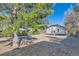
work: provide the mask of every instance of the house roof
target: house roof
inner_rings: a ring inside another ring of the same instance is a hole
[[[47,28],[49,28],[55,26],[53,27],[58,27],[66,29],[65,27],[57,24],[53,25],[52,25]]]

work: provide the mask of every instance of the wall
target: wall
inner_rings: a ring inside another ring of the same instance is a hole
[[[66,34],[66,30],[64,28],[58,27],[51,27],[47,29],[46,32],[48,34]]]

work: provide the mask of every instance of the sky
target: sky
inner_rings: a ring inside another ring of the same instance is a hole
[[[62,26],[64,26],[64,20],[65,22],[64,17],[64,12],[68,10],[68,7],[69,9],[72,4],[73,7],[77,4],[73,3],[59,3],[55,4],[55,6],[52,6],[51,9],[54,10],[54,13],[48,16],[47,19],[51,22],[52,26],[54,24],[58,24]]]

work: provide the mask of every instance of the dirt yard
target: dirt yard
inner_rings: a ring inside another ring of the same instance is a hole
[[[35,42],[32,44],[35,44],[42,41],[50,41],[50,39],[54,40],[56,39],[54,38],[59,38],[55,40],[58,40],[61,39],[62,40],[66,38],[68,36],[56,36],[50,35],[40,34],[38,35],[33,35],[31,36],[38,39],[33,41]],[[12,46],[8,45],[8,46],[3,45],[5,44],[0,44],[0,54],[13,50]],[[7,39],[5,38],[0,38],[0,41],[5,40]],[[28,46],[26,45],[24,46],[20,46],[23,47]]]
[[[49,38],[49,42],[46,38],[46,40],[41,38],[40,40],[40,38],[36,41],[35,39],[35,43],[25,47],[23,47],[19,49],[15,49],[2,54],[0,54],[0,56],[79,56],[79,39],[75,38],[77,37],[71,36],[64,38],[66,37],[58,37],[60,36],[54,37],[53,36]],[[39,36],[43,36],[44,39],[44,36],[40,34],[41,35],[35,35],[33,36],[38,38]],[[50,36],[44,35],[47,37],[48,37]]]

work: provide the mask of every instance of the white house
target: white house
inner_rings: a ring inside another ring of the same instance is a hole
[[[67,29],[66,31],[65,27],[58,25],[52,25],[49,27],[48,28],[45,32],[47,34],[51,34],[62,35],[66,35],[67,33]]]

